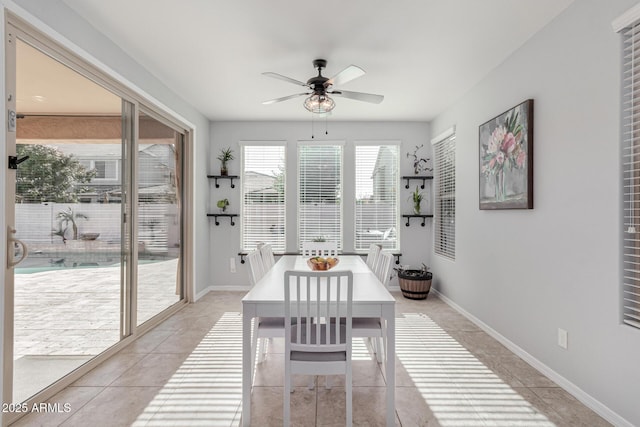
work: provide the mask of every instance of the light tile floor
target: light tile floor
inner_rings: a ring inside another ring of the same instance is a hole
[[[32,413],[18,421],[15,426],[221,426],[239,426],[241,402],[241,292],[211,292],[198,302],[185,308],[51,399],[51,403],[70,403],[70,412]],[[437,298],[431,296],[425,301],[409,301],[397,293],[397,327],[396,424],[400,426],[527,426],[531,427],[564,426],[608,426],[608,423]],[[385,378],[378,365],[370,356],[363,342],[356,340],[354,344],[353,414],[354,426],[384,426]],[[292,402],[292,426],[344,426],[344,383],[337,377],[331,390],[324,389],[324,378],[318,376],[316,389],[307,390],[307,378],[296,378]],[[282,341],[275,339],[270,347],[266,361],[257,366],[252,399],[252,426],[282,426]]]

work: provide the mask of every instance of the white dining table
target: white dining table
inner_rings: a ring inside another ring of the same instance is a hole
[[[354,317],[378,317],[386,321],[386,352],[385,363],[386,389],[386,424],[390,427],[395,425],[395,299],[365,263],[360,256],[339,256],[339,262],[331,271],[351,270],[353,274],[353,294],[352,313]],[[300,256],[282,256],[276,263],[253,287],[242,300],[243,329],[242,338],[242,426],[251,426],[251,372],[252,368],[251,345],[252,319],[256,317],[284,317],[284,272],[290,270],[310,270],[307,264],[307,259]]]

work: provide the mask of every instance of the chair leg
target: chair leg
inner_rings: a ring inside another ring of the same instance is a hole
[[[271,340],[271,338],[263,338],[261,341],[259,356],[258,360],[261,364],[266,358],[267,344],[267,340]]]
[[[371,351],[376,358],[376,359],[379,363],[379,353],[380,349],[379,349],[377,341],[373,338],[371,337],[367,337],[366,339],[368,344],[371,349]]]
[[[382,336],[375,339],[378,341],[381,348],[379,352],[381,356],[379,360],[381,365],[381,369],[386,377],[386,369],[385,371],[387,356],[387,340],[386,342],[387,333],[386,322],[382,322]]]
[[[255,368],[256,356],[257,347],[258,331],[258,320],[256,317],[253,321],[252,333],[251,356],[251,372],[250,376],[251,380],[251,384],[253,384],[253,373]]]
[[[371,339],[376,348],[376,358],[378,363],[382,363],[384,358],[384,347],[382,343],[382,339],[379,337],[375,337]]]
[[[289,427],[290,423],[290,396],[292,389],[292,377],[290,364],[285,361],[285,378],[284,385],[283,408],[283,427]]]
[[[346,427],[352,427],[352,371],[350,363],[346,370],[345,380],[346,400]]]

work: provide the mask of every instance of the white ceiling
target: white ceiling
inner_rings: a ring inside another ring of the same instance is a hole
[[[233,1],[211,0],[62,0],[163,82],[211,120],[308,120],[310,115],[302,105],[303,97],[268,106],[262,105],[262,101],[301,92],[299,86],[260,75],[267,70],[305,81],[316,74],[311,61],[317,57],[329,60],[325,75],[331,76],[352,63],[362,67],[368,74],[339,87],[345,90],[381,94],[386,97],[379,106],[337,97],[333,120],[393,120],[428,121],[456,101],[574,0],[326,0],[319,2],[300,0],[251,0]]]

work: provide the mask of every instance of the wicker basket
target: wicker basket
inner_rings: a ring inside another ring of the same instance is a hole
[[[408,274],[401,272],[398,273],[398,280],[402,293],[405,298],[419,300],[426,299],[431,287],[432,277],[432,273],[428,272],[422,275],[416,275],[415,274],[420,272],[420,270],[406,270],[407,273],[413,273],[414,275]]]

